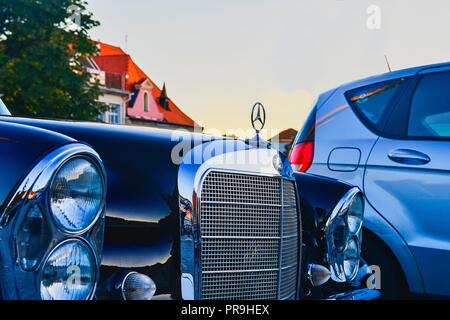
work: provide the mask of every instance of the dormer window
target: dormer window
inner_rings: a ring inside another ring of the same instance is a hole
[[[159,100],[159,103],[164,109],[169,110],[169,99],[168,97],[165,83],[164,82],[163,88],[161,92],[161,94],[158,100]]]
[[[149,106],[149,99],[148,94],[146,91],[144,94],[144,112],[148,112]]]

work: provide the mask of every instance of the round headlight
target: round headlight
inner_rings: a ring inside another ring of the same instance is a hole
[[[348,236],[348,228],[343,217],[337,217],[332,230],[332,238],[335,250],[337,250],[337,252],[343,252],[345,249],[347,244]]]
[[[80,157],[72,159],[64,164],[55,175],[50,188],[50,207],[56,223],[62,230],[71,233],[75,233],[82,232],[91,226],[96,220],[103,205],[104,188],[104,182],[97,166],[93,164],[89,159]]]
[[[349,231],[354,234],[358,233],[360,230],[363,224],[363,201],[361,195],[357,194],[353,199],[352,202],[349,207],[348,212],[348,221]]]
[[[92,250],[83,242],[79,240],[67,240],[59,245],[51,252],[43,266],[40,279],[40,286],[41,298],[44,300],[85,300],[90,298],[94,289],[96,273],[96,262]]]
[[[348,281],[352,281],[355,277],[358,271],[359,267],[359,247],[357,239],[354,237],[348,241],[344,256],[344,260],[343,262],[345,277]]]
[[[327,243],[327,256],[331,272],[331,278],[337,282],[345,282],[353,281],[359,269],[360,251],[360,245],[362,234],[362,230],[364,211],[363,197],[359,188],[353,188],[347,192],[334,209],[325,226],[325,236]]]

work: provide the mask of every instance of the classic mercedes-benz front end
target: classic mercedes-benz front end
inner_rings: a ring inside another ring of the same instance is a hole
[[[295,182],[288,163],[283,163],[279,155],[275,150],[257,149],[234,151],[237,141],[223,143],[233,152],[222,154],[195,165],[189,163],[198,151],[194,148],[180,167],[178,179],[180,206],[182,293],[183,299],[228,299],[232,300],[251,299],[296,299],[299,292],[299,279],[301,251],[300,223]]]

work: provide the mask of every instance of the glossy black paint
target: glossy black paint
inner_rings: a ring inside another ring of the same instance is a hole
[[[33,127],[17,124],[4,122],[0,122],[0,215],[3,214],[6,207],[24,178],[42,158],[54,150],[62,146],[75,142],[75,140],[57,133]],[[0,299],[5,296],[14,297],[18,297],[20,291],[22,294],[27,291],[28,287],[24,286],[16,286],[14,278],[10,276],[15,262],[14,255],[11,251],[10,243],[11,243],[14,227],[9,223],[0,228],[0,269]],[[32,297],[33,292],[27,294]]]
[[[0,117],[0,121],[7,121],[30,125],[58,132],[90,145],[98,152],[106,167],[108,182],[105,241],[102,261],[101,282],[120,273],[132,270],[148,275],[157,283],[157,295],[167,295],[174,299],[181,298],[180,286],[179,219],[177,179],[178,175],[178,165],[173,163],[171,158],[172,148],[180,141],[176,139],[172,142],[173,132],[168,130],[106,125],[105,124],[64,122],[4,117]],[[186,133],[180,137],[189,137],[194,145],[201,142],[203,136]]]
[[[42,157],[57,148],[63,145],[74,141],[74,140],[57,133],[33,127],[4,122],[0,122],[0,212],[4,210],[5,202],[9,196],[14,191],[21,180]]]

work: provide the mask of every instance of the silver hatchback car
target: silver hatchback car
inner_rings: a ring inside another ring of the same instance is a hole
[[[379,265],[381,273],[381,288],[385,298],[400,298],[410,293],[431,296],[450,296],[450,62],[393,72],[346,84],[320,95],[303,128],[298,135],[290,153],[290,160],[295,170],[339,179],[360,187],[366,195],[365,223],[363,255],[367,262]]]

